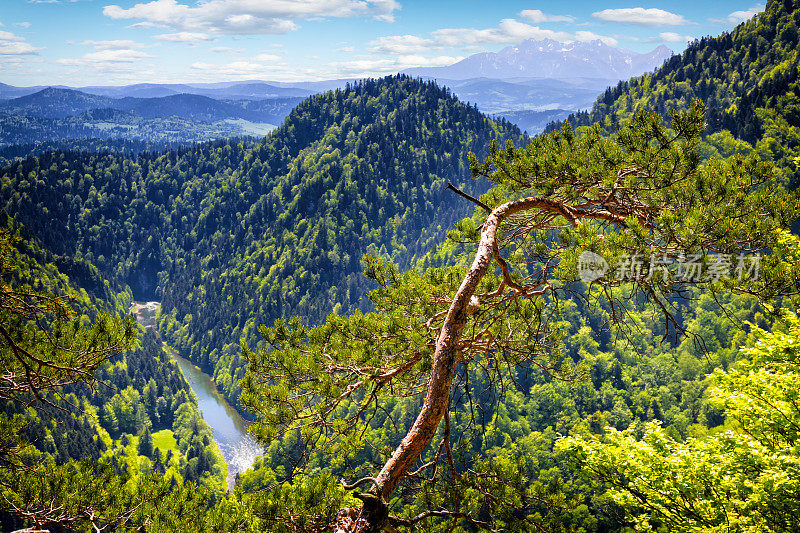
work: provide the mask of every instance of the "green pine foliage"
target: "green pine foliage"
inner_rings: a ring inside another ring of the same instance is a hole
[[[438,444],[425,449],[417,464],[440,467],[429,477],[420,472],[390,503],[391,512],[408,520],[429,508],[465,513],[457,525],[528,531],[547,524],[548,530],[617,530],[626,526],[619,504],[606,497],[597,498],[590,485],[574,474],[555,445],[558,436],[602,434],[610,426],[641,434],[649,421],[660,420],[675,439],[693,438],[725,423],[725,413],[704,398],[706,374],[733,363],[737,346],[746,338],[746,323],[770,324],[754,297],[729,295],[726,281],[676,289],[669,281],[651,286],[607,283],[593,291],[575,282],[573,250],[594,249],[610,259],[626,251],[643,253],[669,240],[674,250],[684,246],[732,250],[750,237],[764,238],[774,253],[763,261],[763,278],[740,287],[770,299],[779,280],[797,284],[798,262],[783,243],[788,234],[774,230],[787,225],[796,214],[796,197],[774,186],[769,168],[754,157],[700,162],[697,152],[701,104],[690,113],[674,117],[674,133],[664,129],[659,118],[640,115],[610,139],[601,137],[597,129],[575,138],[570,129],[535,140],[523,149],[492,147],[487,163],[473,162],[474,172],[489,174],[498,185],[481,199],[492,206],[525,192],[534,178],[541,193],[559,198],[579,196],[585,205],[609,196],[607,191],[596,192],[607,175],[609,187],[641,192],[640,200],[656,207],[667,198],[652,227],[663,232],[648,242],[644,228],[627,219],[623,228],[608,229],[587,222],[576,227],[555,224],[556,231],[513,245],[504,240],[506,259],[520,278],[539,261],[558,265],[552,279],[553,295],[540,302],[512,301],[494,317],[489,309],[469,320],[467,329],[498,339],[513,331],[507,344],[470,346],[465,337],[446,425],[441,425],[434,439],[452,444],[452,467],[448,469]],[[256,353],[244,350],[250,364],[241,399],[257,418],[253,431],[269,444],[263,461],[242,478],[243,490],[279,491],[275,484],[312,472],[334,486],[337,478],[358,479],[379,469],[414,422],[430,372],[433,336],[439,331],[425,323],[444,309],[464,276],[463,256],[451,267],[399,273],[396,267],[367,258],[367,274],[382,286],[370,295],[376,312],[331,317],[321,326],[309,327],[299,318],[260,330],[268,346]],[[539,358],[524,359],[537,349],[530,334],[563,339]],[[466,220],[451,235],[456,243],[476,238],[475,220]],[[485,276],[482,298],[499,287],[498,273]],[[448,521],[431,517],[422,522],[427,531],[450,527]],[[571,383],[551,368],[574,370],[584,378]],[[674,309],[673,324],[652,301]],[[626,324],[614,324],[612,314],[627,316]],[[617,170],[646,167],[642,174]],[[687,332],[683,339],[670,336],[677,331]]]
[[[97,138],[93,139],[45,141],[38,140],[32,143],[18,143],[0,147],[0,166],[7,166],[14,162],[45,153],[55,151],[92,152],[104,152],[122,154],[132,157],[145,152],[161,152],[171,149],[175,149],[191,143],[187,142],[162,142],[116,139]]]
[[[800,163],[796,155],[800,147],[800,102],[798,30],[800,23],[800,4],[795,0],[770,0],[764,12],[719,36],[703,38],[691,44],[684,52],[669,59],[663,67],[652,73],[621,82],[599,97],[591,111],[578,113],[566,119],[574,126],[587,126],[598,122],[611,132],[638,109],[658,113],[667,118],[672,109],[688,109],[696,98],[702,100],[707,106],[707,132],[715,134],[726,133],[748,144],[763,156],[775,162],[793,187],[800,185]],[[554,131],[558,126],[552,123],[547,129]]]

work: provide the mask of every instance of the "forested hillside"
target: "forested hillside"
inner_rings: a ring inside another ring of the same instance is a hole
[[[3,379],[0,388],[0,489],[5,502],[0,511],[0,527],[6,532],[27,526],[22,515],[38,526],[48,526],[60,517],[79,517],[95,512],[95,525],[172,521],[159,505],[175,498],[189,504],[185,490],[196,485],[215,493],[225,487],[226,468],[209,428],[202,419],[193,393],[153,331],[137,331],[131,316],[124,320],[131,302],[131,292],[105,280],[93,265],[72,257],[58,255],[40,247],[34,238],[19,239],[18,225],[3,217],[0,233],[0,320]],[[158,498],[143,501],[135,495],[154,491]],[[135,505],[139,507],[138,516],[126,516]]]
[[[44,372],[45,381],[27,378],[21,352],[3,345],[3,356],[16,380],[0,392],[0,487],[3,528],[59,524],[78,529],[289,532],[446,531],[628,532],[633,531],[796,531],[798,524],[798,411],[800,240],[787,230],[800,213],[800,196],[784,187],[797,177],[796,140],[797,1],[771,1],[765,13],[725,35],[700,41],[656,72],[609,89],[590,114],[575,116],[558,130],[529,140],[510,124],[490,120],[434,84],[401,76],[370,80],[309,98],[298,105],[282,125],[261,141],[218,141],[156,153],[93,153],[56,149],[14,162],[2,169],[0,263],[20,266],[3,270],[0,310],[23,346],[50,346],[47,331],[101,351],[89,373]],[[217,384],[250,418],[266,452],[229,494],[222,492],[223,466],[184,381],[159,342],[161,338],[213,375]],[[41,313],[43,327],[9,303],[22,294],[71,295],[72,314]],[[159,333],[134,331],[126,316],[132,299],[160,299]],[[587,253],[599,276],[584,277]],[[460,196],[444,188],[449,181],[464,191]]]
[[[256,326],[296,313],[315,323],[334,310],[343,313],[366,305],[367,280],[361,275],[361,256],[367,252],[391,258],[406,266],[432,246],[454,222],[471,211],[469,203],[444,190],[448,180],[476,191],[469,177],[467,153],[485,154],[491,139],[522,141],[517,127],[493,122],[433,84],[396,76],[314,96],[297,106],[279,129],[257,144],[215,142],[156,155],[124,156],[54,151],[6,167],[0,196],[4,209],[56,253],[81,257],[96,265],[106,277],[129,284],[138,299],[162,299],[161,330],[170,344],[212,373],[229,398],[236,399],[245,364],[239,354],[239,340],[257,341]]]
[[[48,141],[38,140],[32,143],[17,144],[0,148],[0,164],[4,167],[9,165],[15,161],[53,151],[94,152],[106,152],[123,154],[129,157],[133,157],[144,152],[162,152],[172,149],[176,149],[187,144],[179,142],[149,142],[133,140],[96,138],[98,139],[89,139]],[[246,141],[249,139],[240,139]]]
[[[84,115],[90,117],[92,113],[116,111],[147,119],[173,117],[194,121],[212,123],[222,120],[239,118],[262,123],[279,123],[302,98],[271,98],[255,100],[218,100],[195,94],[176,94],[162,97],[144,98],[131,97],[117,98],[96,95],[70,89],[56,88],[48,88],[30,95],[5,101],[0,101],[0,116],[20,116],[47,119],[62,119]]]
[[[110,109],[94,109],[66,118],[45,118],[20,115],[0,115],[0,128],[2,132],[0,139],[0,145],[11,147],[16,145],[43,142],[77,141],[99,139],[170,145],[186,144],[224,138],[240,137],[252,134],[262,135],[274,126],[267,124],[250,123],[241,119],[228,119],[210,123],[172,116],[148,118],[126,112]]]
[[[656,120],[635,114],[649,106],[631,104],[626,88],[643,84],[640,78],[616,88],[624,112],[600,114],[601,128],[562,129],[521,149],[493,152],[490,165],[472,165],[475,172],[492,172],[500,186],[481,198],[492,208],[524,191],[526,183],[538,182],[535,192],[561,202],[580,198],[580,210],[604,205],[630,215],[655,209],[648,191],[666,196],[667,205],[655,224],[645,214],[636,230],[623,224],[610,234],[587,224],[573,234],[559,226],[560,236],[538,232],[522,253],[505,250],[521,272],[509,279],[498,256],[497,280],[484,284],[478,311],[464,303],[468,316],[456,361],[466,361],[455,374],[444,419],[396,493],[390,475],[393,460],[411,446],[409,439],[432,400],[422,387],[444,370],[435,368],[432,343],[445,343],[454,330],[430,328],[431,321],[446,320],[440,297],[453,306],[470,275],[458,285],[489,217],[481,210],[451,235],[455,242],[438,251],[463,268],[402,274],[378,265],[370,272],[384,287],[373,295],[379,315],[332,317],[320,328],[307,328],[298,320],[261,331],[270,348],[249,355],[250,367],[245,383],[245,404],[257,413],[258,431],[270,446],[263,461],[241,481],[247,493],[299,472],[314,477],[329,505],[305,501],[314,513],[330,513],[353,504],[335,491],[339,478],[363,480],[362,489],[384,497],[394,516],[389,524],[431,528],[572,531],[792,531],[797,528],[796,417],[795,390],[797,323],[752,296],[768,297],[780,285],[794,293],[799,282],[798,239],[787,233],[773,234],[768,278],[744,288],[751,296],[734,296],[714,284],[659,297],[636,285],[653,275],[653,249],[664,241],[646,242],[643,269],[651,273],[619,288],[624,296],[614,305],[612,282],[545,299],[541,308],[508,305],[492,316],[492,299],[506,287],[530,291],[549,264],[548,247],[568,246],[607,252],[624,241],[619,234],[658,231],[698,232],[708,216],[710,233],[721,236],[745,220],[759,224],[770,217],[773,195],[787,210],[775,219],[784,230],[797,217],[798,197],[781,190],[796,171],[793,125],[772,130],[768,120],[784,120],[795,93],[779,85],[750,112],[742,114],[735,135],[720,128],[719,106],[704,116],[712,123],[710,136],[703,122],[686,145],[675,142],[690,129],[683,117],[661,131]],[[729,76],[733,98],[744,99],[736,71],[749,72],[757,84],[767,72],[779,73],[796,62],[796,51],[781,40],[797,16],[796,6],[772,1],[764,14],[736,29],[731,42],[772,35],[773,53],[755,48],[719,71],[723,93]],[[666,119],[676,110],[699,108],[679,80],[669,79],[660,85],[641,88],[643,100],[672,91],[679,95],[657,111]],[[687,72],[704,66],[695,46],[650,77],[656,80],[685,65]],[[537,219],[509,221],[502,243],[522,238]],[[751,191],[762,200],[731,201],[724,216],[716,203],[735,191]],[[380,524],[379,505],[361,494],[358,510]],[[614,195],[649,195],[625,212]],[[737,244],[766,233],[743,226]],[[273,525],[287,521],[286,515],[276,506],[268,508]],[[703,41],[721,46],[721,56],[732,57],[724,36]],[[796,309],[797,299],[783,298],[769,303]],[[676,239],[678,247],[697,242],[696,234]],[[564,379],[572,363],[577,364],[575,383]],[[671,189],[683,181],[690,199]],[[701,170],[687,182],[674,174]],[[548,347],[536,357],[537,334]],[[770,337],[758,328],[788,331]],[[525,354],[535,362],[513,366]],[[603,136],[617,140],[618,146],[603,145]],[[517,327],[507,345],[499,340]],[[595,178],[599,192],[585,186]],[[718,255],[727,244],[712,245]],[[593,298],[612,300],[591,306]],[[568,228],[568,209],[560,212]],[[542,325],[556,322],[555,333]],[[625,316],[629,330],[616,322]],[[745,140],[747,130],[759,132]]]
[[[5,146],[38,142],[92,139],[125,140],[138,142],[189,143],[256,134],[262,136],[282,122],[291,110],[303,98],[295,97],[231,100],[217,100],[196,94],[178,94],[149,98],[128,97],[116,98],[61,88],[48,88],[22,97],[0,102],[0,146]]]
[[[729,149],[735,142],[730,136],[748,143],[766,158],[773,160],[795,187],[800,185],[800,162],[796,159],[800,145],[800,99],[798,41],[798,27],[800,23],[800,4],[795,0],[769,1],[764,12],[736,27],[733,31],[714,37],[705,37],[691,44],[684,52],[669,59],[664,66],[653,73],[623,81],[600,96],[590,112],[576,113],[567,120],[574,126],[587,126],[598,122],[610,131],[636,110],[656,112],[667,118],[672,109],[687,109],[695,98],[702,100],[707,106],[707,131],[713,143]],[[554,131],[560,126],[554,123],[547,130]]]

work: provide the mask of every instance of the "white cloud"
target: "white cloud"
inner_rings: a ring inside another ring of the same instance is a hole
[[[371,43],[370,51],[378,53],[395,54],[411,54],[423,52],[433,47],[439,46],[434,39],[427,39],[412,35],[397,35],[392,36],[381,37]]]
[[[398,72],[407,68],[427,66],[444,66],[452,64],[463,59],[460,55],[455,57],[449,56],[426,57],[418,55],[407,55],[390,58],[369,58],[340,62],[333,62],[329,64],[338,74],[343,75],[357,77],[368,76],[380,73]]]
[[[0,41],[0,55],[23,55],[34,54],[41,49],[24,42],[20,42]]]
[[[394,12],[401,7],[395,0],[307,0],[303,1],[285,0],[266,1],[262,0],[210,0],[192,5],[180,3],[176,0],[155,0],[145,3],[138,3],[127,10],[115,4],[103,7],[103,13],[113,19],[141,19],[133,26],[159,26],[173,28],[179,31],[228,34],[277,34],[290,32],[297,28],[295,20],[317,17],[334,17],[338,18],[371,16],[379,20],[392,21]]]
[[[84,62],[78,59],[65,59],[56,61],[66,68],[67,76],[73,76],[77,83],[86,84],[90,76],[94,76],[95,83],[109,84],[109,80],[113,79],[115,84],[126,82],[130,83],[155,80],[156,73],[151,69],[142,68],[140,64],[121,62]]]
[[[88,40],[77,43],[84,46],[90,46],[97,50],[109,50],[132,49],[136,49],[145,48],[145,45],[131,40],[109,40],[101,41]]]
[[[94,52],[88,53],[81,58],[77,59],[73,58],[66,58],[57,60],[59,64],[77,66],[83,65],[90,66],[106,66],[119,63],[134,63],[148,58],[152,58],[153,56],[142,51],[129,49],[101,49]]]
[[[30,24],[32,23],[26,21],[15,23],[14,24],[14,25],[22,28],[28,28],[32,25]]]
[[[564,15],[548,15],[537,9],[533,9],[531,10],[524,10],[520,12],[520,16],[533,23],[554,22],[573,22],[575,17]]]
[[[15,35],[15,34],[5,31],[0,30],[0,41],[20,41],[24,40],[23,38]]]
[[[213,38],[207,34],[194,32],[177,32],[179,33],[163,34],[154,36],[154,39],[162,41],[171,42],[196,43],[213,40]]]
[[[549,30],[526,24],[513,19],[503,19],[496,28],[483,29],[465,28],[452,28],[436,30],[430,33],[440,46],[458,46],[478,44],[513,44],[531,38],[539,40],[550,39],[565,41],[572,40],[572,35],[566,32]]]
[[[382,37],[370,43],[370,52],[398,55],[417,54],[433,49],[457,47],[470,52],[479,51],[478,45],[493,44],[516,44],[526,39],[533,39],[537,40],[550,39],[563,42],[600,40],[611,46],[617,46],[617,40],[612,37],[599,35],[589,31],[578,31],[574,33],[544,29],[512,19],[504,19],[494,28],[479,29],[475,28],[446,28],[433,31],[428,38],[411,35],[402,35]]]
[[[128,29],[149,28],[158,27],[164,27],[164,25],[148,22],[140,22],[129,25],[125,28]]]
[[[598,40],[610,46],[617,46],[619,42],[615,38],[608,36],[599,35],[594,33],[590,31],[583,30],[575,31],[575,40],[583,42],[588,42]]]
[[[25,55],[36,54],[38,50],[43,48],[35,47],[25,41],[25,39],[10,32],[0,30],[0,56],[6,56]]]
[[[212,52],[221,53],[240,54],[244,52],[244,50],[231,47],[223,46],[217,46],[210,49]]]
[[[250,76],[267,75],[287,69],[284,64],[276,65],[266,65],[255,61],[245,60],[241,60],[223,64],[211,64],[203,62],[196,62],[190,65],[191,69],[204,71],[210,74],[230,76]]]
[[[757,4],[747,10],[743,10],[735,11],[729,14],[725,21],[734,24],[738,24],[745,21],[750,19],[758,13],[764,11],[766,6]]]
[[[317,80],[347,77],[359,78],[384,75],[419,66],[444,66],[460,61],[464,57],[445,55],[429,57],[415,54],[387,58],[368,55],[351,60],[331,62],[311,67],[302,64],[268,63],[257,61],[258,56],[252,59],[219,64],[201,61],[190,64],[193,73],[190,78],[195,81],[199,79],[218,80],[235,78],[244,79],[258,78],[263,79],[294,81],[300,79]]]
[[[695,39],[695,38],[689,35],[681,35],[677,33],[671,32],[660,32],[659,35],[660,40],[668,42],[676,42],[686,43]]]
[[[83,58],[84,60],[92,62],[135,62],[147,58],[152,58],[152,55],[137,50],[123,49],[119,49],[115,50],[102,50],[86,54]]]
[[[592,16],[601,20],[608,22],[615,22],[633,24],[645,26],[676,25],[683,25],[691,23],[680,15],[663,10],[654,8],[647,9],[640,7],[633,8],[607,9],[592,14]]]
[[[282,60],[281,56],[273,54],[262,53],[252,58],[257,61],[264,62],[273,62]]]

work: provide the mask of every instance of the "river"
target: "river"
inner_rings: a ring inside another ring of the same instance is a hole
[[[228,468],[227,484],[229,489],[233,487],[236,474],[243,472],[251,466],[257,456],[263,453],[262,447],[246,432],[248,424],[226,400],[216,387],[212,379],[193,363],[179,355],[175,350],[170,350],[185,378],[197,397],[202,416],[212,429],[214,439],[219,447]],[[159,306],[159,302],[135,302],[137,320],[145,327],[155,327],[155,314]]]

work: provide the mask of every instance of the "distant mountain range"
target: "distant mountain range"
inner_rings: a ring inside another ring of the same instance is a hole
[[[89,86],[83,87],[49,86],[16,87],[0,83],[0,99],[10,99],[33,94],[47,88],[77,90],[86,94],[109,97],[118,99],[127,97],[142,98],[155,98],[185,94],[193,94],[219,100],[234,99],[268,99],[292,97],[297,98],[305,98],[320,91],[305,87],[301,84],[291,85],[258,81],[245,81],[208,84],[164,84],[146,83],[121,86]],[[348,80],[342,80],[342,86]]]
[[[144,98],[130,97],[116,98],[88,93],[72,89],[50,87],[31,94],[0,102],[0,114],[11,115],[21,115],[40,118],[59,119],[75,116],[88,111],[100,109],[108,109],[126,112],[144,118],[156,118],[175,117],[183,119],[209,123],[227,119],[243,119],[248,121],[275,124],[280,123],[293,107],[303,99],[302,97],[287,97],[258,100],[219,100],[195,94],[178,94],[166,96]]]
[[[201,95],[185,94],[146,98],[129,97],[119,98],[90,94],[72,89],[50,87],[34,93],[0,102],[0,146],[96,138],[165,143],[201,141],[248,135],[262,136],[281,123],[303,97],[285,97],[257,100],[218,100]]]
[[[641,74],[661,66],[674,52],[662,45],[647,53],[643,54],[620,48],[612,47],[600,41],[564,43],[549,39],[539,41],[528,39],[515,46],[509,46],[498,52],[484,52],[472,55],[450,66],[413,68],[403,71],[408,75],[449,79],[464,79],[480,77],[503,79],[524,77],[533,78],[599,78],[617,81]]]
[[[0,83],[0,145],[87,138],[92,137],[165,142],[192,141],[238,135],[261,135],[280,124],[294,106],[304,98],[320,92],[343,87],[355,79],[337,79],[324,81],[291,83],[255,80],[197,84],[171,84],[147,83],[123,86],[51,87],[17,87]],[[552,40],[527,40],[497,52],[486,52],[473,55],[450,66],[408,69],[405,74],[436,80],[439,85],[448,87],[460,100],[475,104],[481,111],[498,118],[505,118],[531,134],[539,133],[549,121],[566,118],[571,112],[590,108],[598,95],[618,81],[655,69],[673,54],[663,45],[646,54],[609,46],[600,41],[563,43]]]
[[[474,78],[463,80],[438,78],[436,83],[450,88],[461,100],[476,104],[480,110],[490,114],[495,114],[510,111],[532,110],[541,111],[559,109],[589,109],[597,97],[607,87],[616,83],[616,80],[596,78],[553,79],[549,78],[520,78],[506,79]]]
[[[115,87],[96,87],[77,89],[61,87],[36,87],[20,88],[0,83],[0,146],[4,145],[73,139],[106,138],[164,142],[193,141],[240,135],[261,135],[281,122],[303,96],[262,97],[268,94],[310,94],[340,87],[356,80],[330,80],[319,82],[303,82],[295,85],[253,81],[199,86],[181,85],[143,84]],[[566,118],[573,111],[590,107],[595,97],[615,80],[578,78],[560,80],[536,78],[496,79],[476,78],[463,80],[440,79],[437,83],[448,87],[463,101],[476,104],[481,111],[496,117],[504,117],[531,134],[539,132],[550,121]],[[176,90],[203,92],[217,97],[193,93],[170,94]]]

